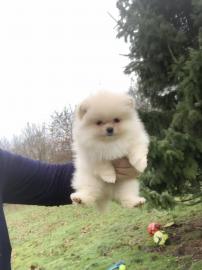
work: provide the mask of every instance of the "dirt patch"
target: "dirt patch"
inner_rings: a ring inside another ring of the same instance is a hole
[[[189,221],[191,220],[187,221],[176,224],[174,224],[170,227],[164,229],[169,235],[169,240],[167,245],[160,247],[147,247],[146,250],[152,252],[165,253],[176,256],[176,257],[189,256],[194,260],[202,260],[202,217]]]
[[[178,256],[183,256],[190,255],[193,259],[198,260],[202,260],[202,217],[197,219],[190,221],[178,224],[174,226],[167,229],[167,231],[170,235],[170,239],[169,243],[171,247],[175,245],[173,255]]]

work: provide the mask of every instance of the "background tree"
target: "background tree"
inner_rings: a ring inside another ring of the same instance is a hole
[[[11,144],[8,139],[7,139],[4,137],[0,139],[0,148],[7,150],[10,150],[11,148]]]
[[[49,147],[50,145],[48,141],[48,134],[47,129],[45,124],[39,125],[27,123],[27,125],[26,126],[22,132],[22,134],[18,136],[14,136],[12,143],[12,151],[18,154],[21,154],[28,157],[39,160],[49,160],[50,158],[50,152]]]
[[[73,115],[73,111],[71,107],[69,105],[69,108],[64,108],[63,111],[59,112],[54,112],[54,113],[51,117],[51,122],[49,126],[51,141],[54,146],[54,151],[52,154],[53,159],[58,162],[62,162],[64,161],[71,160],[72,158],[72,148],[71,150],[72,142],[72,135]]]
[[[14,136],[10,142],[4,138],[0,139],[0,148],[11,151],[18,154],[35,159],[55,163],[63,163],[71,160],[72,158],[71,146],[72,142],[72,130],[73,112],[70,106],[69,109],[65,108],[60,112],[55,111],[51,117],[50,123],[38,125],[32,123],[28,123],[19,136]]]

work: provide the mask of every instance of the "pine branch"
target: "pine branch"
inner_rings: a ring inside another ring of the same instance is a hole
[[[114,28],[115,29],[119,24],[118,20],[116,20],[110,12],[107,12],[108,16],[109,15],[112,20],[116,22],[116,24]]]
[[[168,49],[173,60],[177,65],[178,61],[176,57],[175,57],[173,52],[170,46],[168,45],[167,44]]]

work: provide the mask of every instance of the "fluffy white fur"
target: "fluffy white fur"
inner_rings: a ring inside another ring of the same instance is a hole
[[[125,207],[131,208],[140,204],[144,203],[145,199],[139,196],[139,185],[138,180],[134,179],[126,180],[117,180],[114,168],[111,163],[112,160],[123,157],[127,157],[132,166],[136,168],[139,172],[143,172],[147,165],[147,157],[149,141],[148,136],[141,121],[140,120],[136,111],[134,101],[131,97],[125,94],[117,94],[109,92],[100,92],[88,98],[81,103],[76,110],[73,128],[73,148],[75,156],[75,166],[76,168],[72,183],[75,193],[71,194],[71,198],[74,203],[82,203],[88,205],[96,204],[99,209],[104,208],[108,200],[114,200],[121,203]],[[113,129],[113,133],[109,134],[106,129]]]

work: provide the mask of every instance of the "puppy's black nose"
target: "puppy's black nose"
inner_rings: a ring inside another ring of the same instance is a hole
[[[112,127],[108,127],[106,130],[108,135],[112,135],[114,130]]]

